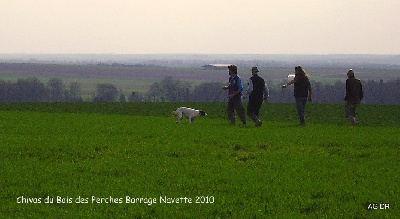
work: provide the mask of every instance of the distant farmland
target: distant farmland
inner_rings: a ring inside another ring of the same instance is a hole
[[[97,84],[102,83],[110,83],[125,91],[146,91],[151,84],[160,81],[166,77],[172,77],[175,79],[194,83],[215,82],[222,82],[228,80],[224,71],[205,71],[200,68],[198,69],[163,67],[135,66],[122,66],[100,65],[76,65],[54,64],[40,64],[18,63],[0,63],[0,76],[2,80],[9,81],[15,81],[21,78],[35,77],[43,81],[48,81],[49,79],[56,78],[62,79],[65,83],[76,82],[81,83],[83,90],[89,91],[94,89]]]
[[[54,78],[59,78],[65,83],[77,82],[81,84],[83,92],[87,95],[93,93],[97,84],[102,83],[108,83],[113,84],[125,93],[129,93],[133,91],[140,92],[144,92],[148,90],[149,86],[153,83],[161,81],[164,77],[171,77],[175,80],[179,80],[184,82],[188,82],[194,85],[209,82],[226,82],[228,77],[227,71],[221,70],[203,70],[200,65],[198,68],[190,67],[173,67],[151,66],[134,65],[82,64],[48,64],[26,63],[0,63],[0,80],[9,81],[15,81],[21,78],[28,78],[35,77],[44,82]],[[329,67],[305,67],[313,80],[328,83],[333,83],[338,80],[343,81],[346,79],[346,74],[347,68],[342,66],[337,68]],[[386,81],[400,78],[400,70],[395,68],[379,69],[381,68],[361,68],[355,70],[359,78],[363,80],[382,80]],[[287,78],[288,74],[293,72],[292,67],[284,67],[280,68],[274,67],[270,68],[266,67],[262,67],[260,73],[269,83],[278,84]],[[250,77],[250,70],[241,68],[239,64],[239,75],[246,80]]]

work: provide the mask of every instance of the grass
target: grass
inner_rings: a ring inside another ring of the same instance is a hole
[[[259,128],[250,123],[246,126],[230,126],[225,118],[225,103],[193,103],[189,106],[203,109],[208,113],[207,117],[199,118],[193,126],[185,122],[178,125],[169,113],[181,103],[26,103],[16,104],[0,104],[0,158],[3,168],[0,177],[2,188],[0,192],[0,217],[65,217],[69,218],[86,217],[138,217],[167,217],[194,218],[203,217],[238,218],[261,217],[297,218],[305,217],[322,218],[393,218],[399,215],[399,145],[399,106],[360,106],[359,113],[361,124],[356,127],[350,126],[343,118],[343,106],[312,104],[307,106],[308,127],[297,126],[294,104],[264,104],[262,111],[263,126]],[[160,203],[160,198],[188,198],[209,203]],[[20,196],[41,199],[41,203],[17,203]],[[389,204],[391,208],[384,210],[372,210],[370,204]],[[126,197],[142,199],[142,203],[127,203]],[[119,203],[103,203],[111,197]],[[53,197],[53,203],[43,203],[47,197]],[[78,198],[83,198],[84,203],[76,203]],[[99,198],[92,201],[93,196]]]

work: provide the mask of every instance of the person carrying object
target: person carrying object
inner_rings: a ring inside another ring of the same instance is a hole
[[[305,71],[301,66],[296,66],[295,69],[295,76],[293,80],[288,83],[284,85],[282,85],[282,88],[287,88],[289,85],[294,84],[294,95],[296,103],[296,106],[301,126],[305,126],[306,125],[305,116],[305,109],[306,103],[307,101],[311,102],[312,100],[312,90],[308,75]]]

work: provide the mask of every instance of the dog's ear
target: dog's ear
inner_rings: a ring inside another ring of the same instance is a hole
[[[204,112],[206,111],[201,110],[199,112],[201,116],[205,116],[208,115]]]

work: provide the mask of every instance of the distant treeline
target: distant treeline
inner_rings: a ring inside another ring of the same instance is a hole
[[[101,84],[97,84],[95,93],[89,98],[83,99],[82,94],[81,83],[75,82],[66,85],[61,79],[54,78],[45,83],[36,78],[19,79],[15,82],[8,82],[0,80],[0,102],[81,102],[85,101],[102,102],[207,102],[221,102],[226,101],[226,93],[221,89],[224,84],[219,82],[213,82],[203,83],[195,86],[190,83],[176,80],[171,77],[166,77],[160,82],[153,83],[147,92],[137,92],[133,91],[127,94],[118,89],[115,85],[106,83]],[[400,104],[400,79],[390,81],[363,81],[364,97],[363,102],[367,104]],[[345,89],[345,82],[338,81],[333,84],[327,84],[319,82],[312,82],[313,92],[313,101],[319,103],[341,103],[344,101]],[[293,102],[293,88],[282,90],[281,85],[284,81],[280,84],[274,84],[270,81],[268,84],[270,96],[269,102]]]
[[[37,78],[29,78],[27,79],[20,79],[15,82],[10,82],[0,81],[0,101],[3,102],[69,102],[81,102],[84,100],[80,97],[81,91],[80,84],[75,82],[70,84],[68,87],[59,79],[50,79],[46,85]]]

